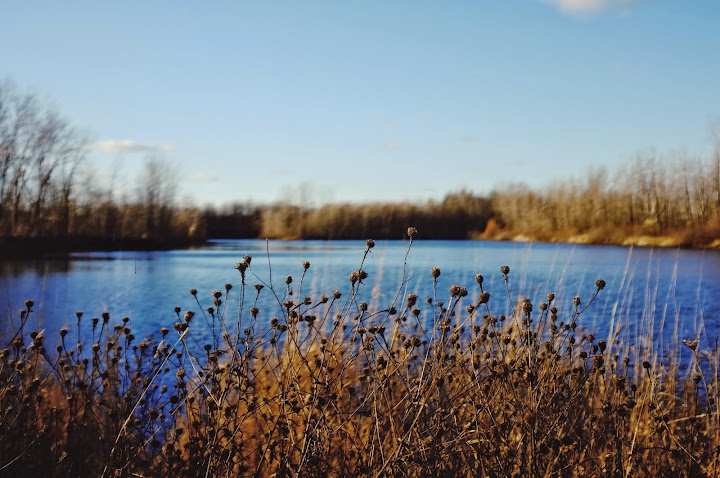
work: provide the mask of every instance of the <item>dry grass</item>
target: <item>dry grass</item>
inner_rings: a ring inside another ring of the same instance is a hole
[[[394,302],[383,307],[358,302],[358,292],[369,282],[362,265],[374,243],[369,240],[360,267],[350,275],[349,291],[304,299],[301,281],[311,264],[303,262],[301,279],[295,283],[289,278],[281,291],[270,284],[245,286],[253,274],[249,256],[238,264],[242,285],[212,292],[212,305],[182,314],[178,307],[176,329],[160,331],[159,340],[133,338],[130,320],[113,325],[108,314],[92,320],[78,316],[77,328],[62,329],[57,348],[45,347],[53,338],[19,329],[0,354],[0,475],[11,476],[678,476],[718,476],[718,352],[702,352],[694,341],[680,346],[692,349],[694,372],[683,377],[678,365],[641,352],[619,356],[606,351],[606,341],[582,331],[582,314],[605,286],[599,279],[595,295],[569,310],[556,310],[551,292],[546,302],[535,305],[528,300],[512,301],[510,271],[502,268],[506,290],[485,292],[481,275],[476,276],[475,295],[462,286],[442,284],[440,269],[432,269],[434,296],[425,300],[398,292]],[[226,310],[223,297],[238,292],[242,303],[237,317]],[[257,297],[270,293],[278,303],[275,311],[258,311]],[[195,329],[210,328],[212,343],[199,343]],[[494,314],[494,304],[504,310],[506,299],[513,303],[511,316]],[[33,312],[31,300],[20,314],[24,325]],[[92,344],[76,343],[83,333],[91,334]],[[479,299],[463,307],[473,295]]]

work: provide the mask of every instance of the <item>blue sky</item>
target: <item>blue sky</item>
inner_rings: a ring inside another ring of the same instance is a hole
[[[683,148],[695,156],[709,153],[709,127],[720,119],[720,3],[715,0],[672,1],[588,0],[249,2],[53,2],[0,2],[0,78],[9,78],[22,90],[35,92],[88,134],[92,142],[91,163],[101,178],[115,171],[130,191],[137,170],[149,154],[170,161],[180,182],[180,196],[201,204],[298,198],[300,189],[313,201],[369,201],[437,198],[462,186],[479,194],[516,180],[540,187],[560,178],[580,177],[591,166],[619,167],[650,147],[667,156]]]

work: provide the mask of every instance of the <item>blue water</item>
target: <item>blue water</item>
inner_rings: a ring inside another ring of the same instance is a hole
[[[417,293],[425,321],[431,316],[423,299],[433,295],[430,268],[441,267],[436,300],[448,301],[450,284],[465,285],[470,293],[460,306],[472,303],[480,293],[474,278],[478,272],[485,277],[484,288],[491,293],[490,305],[493,314],[508,313],[509,307],[500,266],[510,266],[509,283],[512,300],[528,297],[538,306],[548,292],[555,292],[560,321],[570,316],[574,295],[587,303],[595,290],[595,278],[605,279],[607,286],[579,321],[580,326],[604,338],[612,331],[620,344],[669,344],[676,330],[679,339],[700,337],[701,348],[711,349],[720,334],[720,252],[710,251],[675,250],[535,243],[531,244],[476,241],[415,241],[408,255],[403,286],[403,262],[408,249],[408,241],[378,241],[362,268],[370,274],[361,287],[357,300],[369,302],[370,311],[388,308],[399,292],[399,306],[407,293]],[[108,310],[112,325],[129,316],[133,333],[140,338],[157,333],[162,326],[170,328],[178,320],[172,309],[176,306],[199,313],[212,302],[211,291],[233,284],[227,303],[228,317],[236,317],[239,303],[240,275],[234,266],[246,253],[253,257],[251,271],[247,275],[246,309],[253,305],[255,282],[272,283],[279,296],[285,293],[285,276],[292,275],[293,299],[311,296],[314,301],[338,289],[346,297],[350,287],[349,274],[360,266],[365,248],[364,241],[300,241],[216,240],[199,249],[152,252],[111,252],[77,253],[62,257],[28,261],[8,261],[0,264],[0,302],[6,311],[0,325],[0,336],[12,331],[20,321],[18,311],[26,299],[33,299],[36,305],[25,330],[44,329],[51,345],[60,327],[67,324],[73,332],[76,324],[75,311],[84,311],[82,330],[89,328],[90,318]],[[278,303],[266,287],[257,301],[262,322],[281,314]],[[299,291],[303,260],[312,263]],[[197,288],[202,310],[187,291]],[[202,341],[204,332],[199,327],[194,333]]]

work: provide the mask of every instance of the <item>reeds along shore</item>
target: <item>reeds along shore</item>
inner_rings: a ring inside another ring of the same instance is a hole
[[[143,318],[88,317],[78,311],[75,325],[56,331],[29,331],[35,305],[29,299],[19,314],[20,325],[0,353],[0,476],[341,476],[719,476],[720,439],[718,393],[718,350],[708,351],[691,338],[678,345],[693,353],[689,371],[679,369],[678,361],[646,351],[618,350],[610,338],[599,338],[583,326],[583,313],[604,290],[605,282],[598,278],[593,296],[574,299],[571,308],[559,308],[552,290],[541,304],[515,298],[510,267],[500,269],[506,289],[488,292],[479,273],[471,285],[445,284],[440,268],[432,268],[433,295],[427,298],[406,293],[402,283],[390,304],[369,304],[361,300],[372,280],[362,267],[375,242],[369,239],[357,269],[350,272],[346,289],[315,297],[304,296],[303,282],[312,264],[305,262],[279,286],[255,276],[249,255],[237,264],[237,282],[208,293],[190,290],[194,308],[169,310],[175,326],[159,330],[156,337],[140,338],[133,335],[133,322]],[[269,310],[258,310],[258,297],[268,294],[276,305]],[[240,310],[226,310],[227,297],[240,297]],[[509,302],[512,314],[497,315]],[[410,248],[418,231],[409,228]]]

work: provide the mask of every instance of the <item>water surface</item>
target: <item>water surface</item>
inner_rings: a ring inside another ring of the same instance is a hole
[[[607,286],[580,320],[581,326],[603,336],[615,331],[621,343],[670,343],[676,331],[679,339],[700,337],[704,349],[713,347],[720,332],[720,254],[714,251],[654,249],[555,244],[472,241],[416,241],[411,248],[403,277],[403,265],[408,248],[408,241],[378,241],[362,266],[368,273],[357,299],[370,303],[370,310],[386,309],[399,294],[400,304],[407,293],[417,293],[424,306],[424,298],[433,296],[431,270],[434,265],[442,268],[435,300],[448,301],[450,284],[463,284],[470,290],[462,305],[470,304],[480,292],[474,278],[478,273],[485,277],[484,288],[490,292],[493,314],[508,313],[508,303],[500,266],[510,265],[509,285],[512,299],[528,297],[538,306],[548,292],[555,292],[561,320],[572,312],[572,298],[578,295],[585,304],[595,291],[595,278],[605,279]],[[28,328],[46,329],[50,344],[61,325],[76,325],[75,311],[83,311],[84,326],[89,326],[90,318],[108,310],[115,324],[124,316],[130,317],[133,331],[138,338],[157,333],[161,326],[170,328],[176,321],[174,306],[199,313],[212,302],[211,291],[233,285],[226,305],[232,316],[238,314],[240,275],[234,266],[246,254],[252,255],[252,271],[247,278],[248,286],[262,282],[273,285],[279,295],[285,294],[285,276],[292,275],[293,298],[311,296],[314,300],[337,289],[347,297],[349,274],[360,266],[365,248],[364,241],[298,241],[216,240],[199,249],[152,252],[110,252],[76,253],[67,256],[27,261],[6,261],[0,266],[0,296],[7,318],[0,323],[0,335],[16,328],[24,299],[33,299],[36,304]],[[258,306],[264,319],[281,314],[277,302],[267,288],[260,295]],[[312,264],[299,290],[303,261],[308,260]],[[187,291],[197,288],[202,310]],[[245,307],[250,307],[256,291],[250,286]]]

